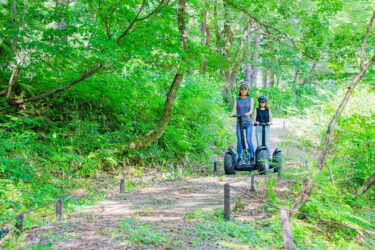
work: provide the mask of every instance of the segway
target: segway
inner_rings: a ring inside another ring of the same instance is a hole
[[[264,174],[269,171],[270,167],[270,163],[269,161],[270,157],[268,153],[267,148],[265,144],[265,127],[270,125],[267,123],[259,123],[254,125],[255,126],[262,126],[262,145],[257,147],[256,151],[255,152],[256,165],[258,166],[259,172],[260,174]]]
[[[262,126],[262,145],[257,148],[255,152],[256,162],[257,167],[258,165],[259,172],[260,174],[264,174],[272,169],[275,172],[281,171],[282,163],[282,155],[281,150],[280,150],[276,148],[273,153],[272,155],[272,159],[270,162],[270,157],[268,153],[267,148],[265,144],[265,127],[270,125],[267,123],[258,123],[258,125]],[[253,126],[257,126],[256,124]]]
[[[224,156],[224,171],[226,175],[232,175],[236,173],[236,171],[252,171],[257,169],[256,160],[255,162],[251,162],[250,155],[247,154],[247,152],[244,133],[243,122],[242,116],[238,115],[234,115],[233,117],[237,117],[240,128],[241,133],[242,149],[242,153],[241,160],[242,161],[238,162],[238,156],[234,148],[233,147],[229,147],[226,152]]]
[[[263,123],[259,124],[262,128],[262,145],[257,148],[255,154],[255,162],[250,162],[250,157],[247,153],[245,142],[244,130],[243,128],[242,117],[238,115],[234,115],[233,117],[237,117],[239,124],[241,133],[241,137],[242,145],[243,152],[241,157],[242,161],[238,163],[238,155],[233,147],[229,147],[226,152],[224,156],[224,171],[226,175],[234,175],[238,171],[251,171],[258,170],[260,174],[264,174],[270,170],[270,168],[274,168],[274,172],[281,171],[282,155],[280,150],[276,149],[273,154],[272,160],[270,163],[267,148],[265,145],[265,127],[270,125],[269,124]]]

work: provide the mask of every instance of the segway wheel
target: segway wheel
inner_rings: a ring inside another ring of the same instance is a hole
[[[233,159],[233,158],[232,154],[228,153],[226,153],[224,157],[224,171],[226,175],[234,175],[236,172],[234,168]]]
[[[262,175],[267,174],[265,173],[269,171],[269,164],[270,166],[268,159],[268,155],[266,150],[261,150],[259,153],[257,163],[259,171],[260,174]]]
[[[276,149],[275,150],[273,154],[272,165],[273,163],[274,168],[274,172],[278,172],[279,170],[281,173],[282,165],[282,154],[280,150]]]

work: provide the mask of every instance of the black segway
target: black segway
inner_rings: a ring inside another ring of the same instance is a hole
[[[258,167],[260,174],[264,174],[269,171],[270,167],[270,163],[269,161],[270,157],[268,153],[267,148],[265,144],[265,127],[270,125],[267,123],[259,123],[254,125],[255,126],[262,126],[262,145],[257,147],[257,148],[255,152],[255,158],[256,164]]]
[[[243,154],[241,158],[241,162],[238,162],[238,156],[234,148],[233,147],[229,147],[226,152],[224,156],[224,170],[226,175],[232,175],[236,173],[236,171],[252,171],[257,169],[255,162],[251,162],[250,157],[251,156],[247,154],[247,150],[246,148],[244,132],[242,116],[238,115],[234,115],[233,117],[237,117],[239,123],[241,134],[241,138],[242,144]]]
[[[262,145],[257,148],[255,152],[256,164],[258,167],[260,174],[264,174],[269,171],[273,168],[274,172],[276,172],[281,171],[282,163],[282,157],[281,150],[280,150],[276,148],[272,155],[272,159],[270,162],[270,157],[268,153],[267,148],[265,144],[265,127],[270,125],[267,123],[259,123],[254,125],[255,126],[259,125],[262,126]]]
[[[241,158],[242,162],[238,162],[238,155],[233,147],[229,147],[226,152],[224,156],[224,171],[226,175],[234,175],[238,171],[249,171],[258,170],[260,174],[264,174],[270,170],[270,168],[274,168],[274,172],[281,171],[282,158],[281,151],[275,148],[271,162],[269,161],[269,157],[267,149],[265,145],[265,127],[270,125],[265,123],[258,124],[262,126],[262,145],[256,149],[255,156],[255,162],[251,162],[249,158],[251,157],[246,155],[247,152],[245,142],[245,138],[243,128],[242,117],[238,115],[234,115],[233,117],[237,117],[240,126],[241,134],[241,138],[242,144],[243,154]]]

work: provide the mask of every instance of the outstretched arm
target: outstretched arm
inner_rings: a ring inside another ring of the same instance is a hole
[[[269,110],[269,125],[273,125],[272,113],[270,109]]]
[[[246,113],[246,116],[250,116],[253,112],[254,111],[253,107],[254,103],[253,104],[253,100],[251,97],[250,102],[250,107],[249,112]]]
[[[253,118],[254,124],[257,124],[256,118],[257,120],[257,113],[255,108]]]

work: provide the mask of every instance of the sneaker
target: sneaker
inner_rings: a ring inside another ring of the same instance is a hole
[[[250,158],[250,163],[253,164],[255,163],[255,158],[253,157]]]
[[[239,166],[242,161],[241,158],[239,158],[237,159],[237,163]]]

